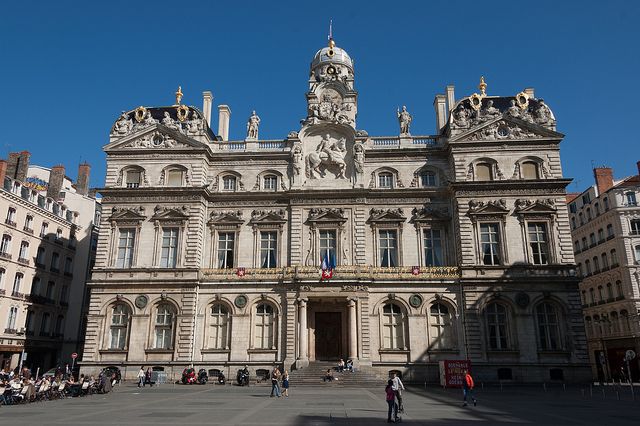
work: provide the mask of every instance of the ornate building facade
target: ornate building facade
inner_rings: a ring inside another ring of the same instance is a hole
[[[551,379],[580,380],[589,375],[584,330],[565,199],[567,180],[562,176],[559,147],[562,138],[550,108],[529,89],[514,96],[489,96],[482,80],[479,93],[456,100],[452,85],[434,99],[437,135],[411,136],[411,114],[404,107],[397,112],[400,135],[375,138],[356,126],[358,104],[353,63],[349,55],[332,41],[316,53],[311,63],[306,115],[300,128],[281,140],[259,139],[260,119],[254,111],[248,122],[246,140],[228,141],[230,108],[219,105],[218,136],[210,129],[212,96],[205,91],[203,110],[181,104],[182,91],[177,91],[175,106],[143,107],[124,113],[114,124],[106,147],[107,169],[97,259],[93,273],[83,369],[89,373],[114,364],[132,375],[143,363],[176,374],[188,365],[233,373],[247,363],[254,372],[281,363],[288,369],[302,368],[317,360],[348,358],[379,371],[402,370],[408,380],[437,380],[438,360],[470,358],[476,375],[484,380],[538,381]]]

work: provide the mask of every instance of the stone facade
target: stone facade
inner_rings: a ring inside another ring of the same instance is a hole
[[[640,198],[640,161],[637,175],[614,181],[612,168],[602,167],[593,170],[597,183],[580,194],[571,194],[568,204],[578,271],[582,279],[580,286],[588,343],[589,355],[594,379],[605,380],[625,381],[630,373],[635,382],[640,380],[640,365],[637,357],[626,364],[625,357],[629,349],[640,354],[640,323],[638,315],[640,307],[640,208],[637,203]]]
[[[91,299],[82,369],[89,374],[113,364],[132,377],[141,365],[153,365],[177,376],[185,366],[222,370],[234,377],[237,367],[248,364],[253,373],[279,363],[288,368],[303,368],[318,359],[349,358],[380,371],[402,370],[407,380],[437,380],[439,360],[469,358],[480,380],[542,381],[551,379],[580,380],[588,376],[586,345],[567,213],[564,207],[566,185],[559,159],[560,134],[550,109],[529,90],[510,97],[488,96],[483,81],[480,93],[456,101],[452,86],[435,100],[437,135],[411,136],[412,115],[404,106],[397,114],[400,136],[374,137],[356,126],[357,99],[352,58],[332,42],[317,52],[311,64],[306,116],[300,129],[282,140],[258,140],[258,120],[249,120],[247,140],[227,141],[229,107],[219,106],[221,137],[210,131],[211,94],[205,91],[203,111],[182,105],[142,108],[123,113],[113,126],[107,146],[107,171],[96,265],[91,278]]]

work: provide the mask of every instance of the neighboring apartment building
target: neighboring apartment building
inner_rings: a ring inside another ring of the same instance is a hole
[[[600,380],[620,379],[626,377],[625,355],[628,349],[640,354],[640,323],[638,314],[640,310],[640,202],[640,162],[638,162],[638,175],[615,181],[612,168],[602,167],[594,169],[595,184],[580,194],[573,194],[568,197],[568,203],[574,248],[579,273],[582,278],[580,286],[591,363],[594,377]],[[637,356],[630,364],[631,374],[635,381],[640,380],[640,370]]]
[[[92,290],[82,369],[89,375],[113,364],[131,377],[142,364],[177,375],[188,365],[235,374],[236,368],[248,364],[254,375],[278,363],[287,368],[304,368],[317,360],[348,358],[381,374],[400,369],[408,380],[437,380],[439,360],[471,358],[476,376],[482,380],[542,381],[557,380],[577,381],[590,377],[568,216],[565,206],[567,180],[562,174],[559,150],[562,138],[549,107],[529,89],[507,97],[487,95],[484,80],[478,93],[456,100],[452,85],[434,100],[437,134],[422,137],[409,134],[412,118],[405,107],[388,118],[400,124],[400,135],[375,137],[356,127],[357,99],[354,65],[348,54],[331,42],[311,60],[306,113],[300,129],[279,140],[259,139],[259,116],[250,114],[246,139],[230,141],[228,136],[230,108],[219,105],[218,136],[211,129],[212,95],[205,91],[203,110],[182,104],[179,89],[174,106],[140,107],[122,114],[113,125],[107,146],[107,171],[103,194],[103,213],[95,267],[89,284]]]
[[[89,194],[89,165],[80,164],[77,184],[73,184],[66,176],[63,165],[50,169],[29,165],[30,152],[10,153],[8,161],[0,160],[0,180],[4,183],[0,193],[0,214],[6,215],[0,227],[0,321],[7,321],[0,337],[0,349],[2,368],[16,368],[25,352],[24,364],[43,371],[60,363],[71,362],[70,354],[82,347],[79,341],[81,318],[87,273],[90,266],[91,240],[96,202],[95,196]]]

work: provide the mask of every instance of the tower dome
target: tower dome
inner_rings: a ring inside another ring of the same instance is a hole
[[[336,47],[334,40],[330,37],[328,46],[317,51],[311,63],[311,71],[324,64],[341,64],[348,67],[353,72],[353,61],[344,49]]]

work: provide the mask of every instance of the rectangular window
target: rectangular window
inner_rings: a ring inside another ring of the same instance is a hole
[[[163,232],[161,254],[161,267],[166,268],[175,268],[177,264],[178,236],[179,228],[164,228]]]
[[[167,173],[167,186],[174,187],[181,187],[183,183],[183,171],[179,170],[169,170]]]
[[[589,204],[591,200],[590,199],[590,195],[589,193],[582,195],[582,201],[583,205]]]
[[[234,267],[234,255],[235,237],[235,233],[231,232],[220,232],[218,235],[218,248],[217,252],[218,256],[218,268],[222,269]]]
[[[47,286],[46,297],[48,299],[49,299],[53,300],[55,288],[55,282],[51,281],[49,281]]]
[[[139,171],[128,171],[126,174],[126,187],[129,188],[137,188],[140,186],[141,180],[141,172]]]
[[[426,172],[421,175],[421,183],[423,187],[431,187],[436,186],[436,176],[434,172]]]
[[[397,236],[397,230],[380,230],[379,235],[380,267],[394,267],[398,266],[398,261],[397,257],[398,253]]]
[[[261,240],[260,251],[260,260],[261,268],[273,268],[277,267],[277,233],[274,231],[270,231],[268,232],[261,232],[260,235]]]
[[[27,215],[25,221],[24,229],[33,233],[33,216]]]
[[[637,206],[637,203],[636,196],[635,192],[628,192],[624,195],[626,196],[627,204],[629,206]]]
[[[36,260],[36,264],[41,266],[44,265],[45,259],[45,248],[43,247],[38,247],[37,251]]]
[[[47,222],[43,222],[41,226],[40,235],[41,238],[45,238],[47,236],[48,230],[48,224]]]
[[[481,253],[482,259],[484,265],[498,265],[501,263],[500,252],[500,244],[499,223],[482,223],[480,227]]]
[[[532,260],[533,264],[547,264],[548,260],[549,250],[546,223],[541,222],[539,223],[528,223],[529,247],[530,245]]]
[[[15,330],[17,319],[18,312],[18,308],[16,307],[11,307],[9,311],[9,314],[7,322],[7,329],[14,330]]]
[[[379,181],[379,187],[382,188],[392,188],[393,186],[393,175],[389,173],[382,173],[378,175]]]
[[[68,302],[68,287],[67,285],[63,285],[61,290],[60,297],[60,301],[65,303]]]
[[[614,236],[614,232],[612,224],[608,224],[606,228],[607,230],[607,238],[612,237]]]
[[[442,238],[442,232],[438,229],[427,229],[423,231],[424,256],[425,262],[425,266],[444,266]]]
[[[21,243],[19,255],[19,260],[26,261],[28,257],[29,245],[29,243],[25,241],[24,241]]]
[[[574,202],[569,205],[569,209],[571,213],[576,213],[577,211],[577,207],[575,202]]]
[[[277,176],[270,175],[264,177],[264,189],[266,190],[270,190],[274,191],[277,190]]]
[[[2,236],[2,239],[0,245],[0,253],[7,255],[7,253],[8,255],[10,250],[11,236],[5,234],[5,235]]]
[[[121,229],[119,234],[118,247],[116,266],[119,268],[128,268],[132,267],[133,263],[134,248],[136,229]]]
[[[320,242],[320,257],[319,261],[321,262],[325,259],[328,258],[337,262],[336,258],[337,246],[336,230],[320,230],[319,234]]]
[[[41,327],[40,332],[41,335],[45,335],[48,334],[50,326],[50,314],[45,312],[42,317]]]
[[[21,285],[23,278],[23,274],[18,272],[15,276],[14,281],[13,287],[12,291],[14,295],[20,293]]]
[[[68,275],[72,274],[72,268],[73,270],[72,264],[72,260],[70,257],[66,257],[65,260],[65,265],[64,272],[67,276]]]
[[[59,261],[60,257],[59,253],[53,251],[51,261],[50,270],[55,272],[59,271]]]
[[[631,220],[630,225],[630,231],[631,235],[640,235],[640,220]]]

